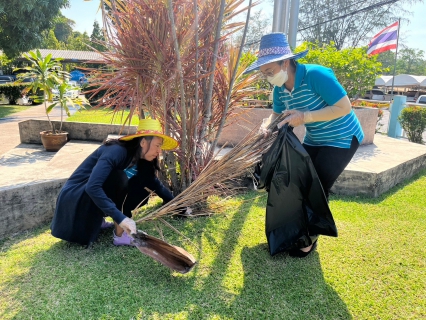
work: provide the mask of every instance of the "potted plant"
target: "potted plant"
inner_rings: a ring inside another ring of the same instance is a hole
[[[23,68],[29,72],[25,74],[25,78],[32,78],[33,80],[25,91],[35,94],[31,97],[35,102],[44,103],[46,115],[50,126],[50,130],[40,132],[41,140],[46,151],[57,151],[68,141],[68,132],[62,131],[63,115],[64,110],[70,116],[68,102],[74,107],[83,107],[84,100],[80,98],[72,99],[67,96],[67,91],[73,88],[67,82],[70,78],[69,72],[63,71],[60,63],[61,59],[52,59],[51,53],[45,57],[42,56],[39,50],[35,52],[31,51],[24,55],[33,65]],[[61,112],[60,129],[56,129],[49,116],[49,114],[55,106],[61,106]],[[58,102],[53,103],[54,96],[58,98]],[[56,96],[52,93],[56,91]],[[52,103],[48,107],[48,102]]]
[[[60,125],[59,130],[56,130],[54,134],[50,131],[41,131],[41,138],[43,145],[47,151],[58,151],[67,141],[68,136],[68,132],[62,131],[63,117],[64,110],[67,116],[71,116],[69,108],[71,106],[77,110],[84,109],[86,104],[89,104],[85,98],[72,98],[69,96],[71,90],[75,90],[77,89],[73,86],[64,81],[54,89],[57,101],[49,105],[46,110],[47,115],[52,111],[54,107],[59,106],[61,107],[61,112]]]

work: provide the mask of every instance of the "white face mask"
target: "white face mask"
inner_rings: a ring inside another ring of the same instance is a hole
[[[268,76],[267,79],[268,82],[275,86],[281,87],[288,79],[288,75],[287,71],[288,70],[284,71],[281,69],[278,73],[271,77],[272,76]]]

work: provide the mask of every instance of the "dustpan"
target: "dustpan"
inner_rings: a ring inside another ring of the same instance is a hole
[[[142,231],[138,230],[137,234],[132,234],[133,242],[142,253],[150,257],[171,269],[184,274],[190,271],[196,263],[195,259],[192,255],[182,248],[170,244],[162,240],[149,235]]]

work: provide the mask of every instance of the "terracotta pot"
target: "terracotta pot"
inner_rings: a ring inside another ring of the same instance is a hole
[[[68,132],[63,131],[59,133],[55,134],[52,133],[52,131],[42,131],[41,133],[40,131],[41,139],[42,143],[46,151],[56,152],[64,146],[68,139]]]

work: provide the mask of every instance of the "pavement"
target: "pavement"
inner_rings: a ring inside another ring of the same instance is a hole
[[[86,157],[98,147],[101,143],[81,141],[70,141],[58,152],[46,152],[42,145],[34,144],[25,144],[21,143],[18,123],[30,119],[43,120],[47,120],[44,103],[40,105],[32,105],[26,110],[11,115],[0,120],[0,191],[5,188],[25,185],[39,181],[43,181],[55,179],[66,179]],[[61,119],[61,107],[56,107],[49,113],[49,117],[52,121]],[[71,115],[77,110],[69,106]],[[64,121],[67,119],[67,114],[62,115]]]
[[[28,120],[30,119],[47,120],[44,103],[39,105],[32,105],[26,110],[16,113],[4,118],[0,118],[0,157],[7,152],[18,146],[20,144],[20,140],[18,122]],[[60,120],[61,116],[61,111],[59,107],[55,107],[51,112],[49,116],[51,120]],[[71,114],[75,112],[75,109],[71,108],[69,109]],[[64,114],[64,120],[68,117]]]

